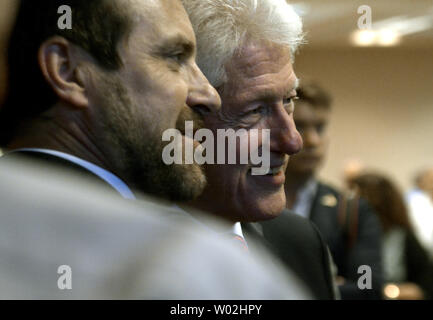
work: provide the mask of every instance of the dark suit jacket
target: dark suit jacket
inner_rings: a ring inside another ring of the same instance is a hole
[[[415,283],[419,285],[423,290],[425,295],[425,299],[433,299],[433,264],[426,250],[421,245],[413,232],[406,232],[404,252],[405,263],[406,267],[406,281]]]
[[[253,238],[264,243],[267,248],[271,251],[291,270],[297,275],[310,290],[316,299],[335,299],[333,284],[330,267],[330,262],[328,250],[317,229],[309,220],[286,211],[278,217],[271,220],[253,224],[243,224],[243,230],[246,241]]]
[[[382,233],[380,223],[376,215],[364,200],[360,199],[358,208],[356,236],[353,247],[348,245],[347,233],[338,221],[338,203],[341,194],[333,188],[325,184],[319,183],[318,189],[311,208],[310,218],[320,231],[325,241],[328,245],[338,269],[338,274],[346,279],[346,283],[339,288],[343,299],[381,299],[382,293],[383,276],[381,258],[381,237]],[[362,274],[358,274],[358,268],[362,265],[366,265],[371,267],[372,273],[372,289],[359,290],[357,283]],[[329,197],[333,197],[337,202],[329,201]]]

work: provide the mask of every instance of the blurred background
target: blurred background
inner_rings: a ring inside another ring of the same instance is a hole
[[[323,179],[339,187],[343,186],[343,171],[348,163],[382,171],[393,176],[404,192],[412,188],[414,175],[422,168],[433,166],[433,0],[359,0],[306,0],[301,2],[291,1],[303,18],[308,43],[300,51],[296,58],[295,68],[298,77],[316,80],[332,94],[334,100],[332,116],[329,131],[331,142],[328,158],[320,174]],[[363,14],[358,14],[358,8],[363,5],[367,5],[371,8],[372,20],[372,30],[360,32],[357,21]]]

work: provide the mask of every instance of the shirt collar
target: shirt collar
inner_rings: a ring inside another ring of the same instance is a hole
[[[219,225],[218,223],[218,228],[215,228],[216,224],[215,226],[214,220],[208,223],[203,219],[198,219],[194,216],[188,212],[176,205],[173,205],[173,208],[185,215],[188,215],[193,221],[195,223],[216,234],[223,235],[227,234],[234,235],[238,236],[244,239],[244,236],[242,231],[242,227],[240,222],[237,222],[233,224],[225,225]]]
[[[292,209],[295,213],[304,217],[308,218],[310,213],[312,203],[315,196],[317,192],[318,187],[318,183],[316,179],[312,178],[306,182],[302,188],[297,192],[296,199],[295,203]]]
[[[47,154],[67,160],[86,169],[94,174],[112,186],[115,190],[119,192],[123,198],[132,200],[136,199],[130,188],[119,178],[115,175],[108,171],[96,165],[75,156],[58,151],[48,149],[32,148],[23,148],[12,151],[13,152],[17,152],[21,151],[28,152],[37,152]]]

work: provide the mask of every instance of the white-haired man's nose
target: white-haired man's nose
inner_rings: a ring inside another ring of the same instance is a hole
[[[303,146],[303,142],[301,136],[297,130],[293,118],[293,116],[288,114],[283,107],[282,111],[276,113],[273,120],[273,124],[271,128],[271,151],[276,152],[282,153],[290,155],[297,153],[301,150]]]

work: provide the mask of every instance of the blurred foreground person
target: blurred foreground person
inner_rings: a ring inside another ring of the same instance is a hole
[[[304,144],[302,151],[291,158],[286,171],[285,189],[287,200],[287,208],[304,217],[311,219],[317,226],[329,247],[338,270],[342,299],[380,299],[382,288],[382,275],[380,245],[381,235],[380,223],[374,212],[370,209],[365,201],[355,199],[351,200],[332,187],[319,181],[317,177],[319,169],[322,164],[328,148],[329,138],[326,130],[331,112],[331,99],[327,93],[317,85],[305,83],[297,91],[299,99],[294,115],[297,128],[302,136]],[[372,272],[372,287],[361,289],[358,285],[358,281],[362,274],[358,273],[359,267],[364,265],[369,266]]]
[[[433,168],[429,168],[418,173],[418,174],[415,180],[416,188],[408,192],[406,199],[409,207],[410,220],[416,235],[421,243],[429,252],[431,258],[433,258]]]
[[[294,54],[302,40],[302,23],[299,17],[284,0],[263,0],[258,2],[251,0],[182,0],[196,33],[198,47],[197,62],[212,85],[216,88],[222,99],[222,107],[219,112],[204,114],[204,125],[216,135],[222,129],[236,131],[236,164],[206,164],[207,187],[201,196],[190,204],[195,208],[226,220],[228,230],[238,237],[251,252],[255,251],[253,239],[257,239],[270,249],[292,270],[299,276],[317,299],[333,299],[335,295],[330,271],[329,254],[316,228],[308,221],[293,215],[278,218],[261,226],[247,223],[277,218],[285,206],[284,173],[290,155],[300,151],[302,142],[293,120],[294,101],[298,80],[292,66]],[[251,172],[258,166],[249,157],[246,164],[239,161],[242,150],[257,148],[265,155],[266,142],[260,138],[257,146],[252,147],[251,139],[257,130],[270,130],[270,170],[263,175],[255,175]],[[185,208],[189,212],[195,212],[190,208]]]
[[[380,221],[384,232],[382,240],[382,246],[384,270],[384,279],[387,284],[384,291],[386,297],[396,299],[433,299],[433,264],[430,262],[428,254],[418,241],[412,229],[403,196],[394,184],[387,178],[379,174],[369,173],[365,173],[351,179],[351,185],[362,197],[366,199],[378,215]]]
[[[184,120],[195,120],[199,124],[202,111],[213,112],[220,108],[220,98],[195,64],[195,35],[180,0],[93,0],[75,0],[70,2],[72,29],[59,28],[59,7],[65,3],[61,0],[21,1],[9,48],[10,90],[0,114],[0,144],[13,152],[5,157],[23,156],[40,160],[93,177],[109,188],[127,198],[135,198],[134,190],[172,200],[188,200],[200,194],[206,182],[202,169],[197,164],[168,166],[163,163],[162,153],[165,143],[161,140],[164,130],[177,128],[184,133]],[[182,143],[190,139],[179,133]]]
[[[309,299],[310,297],[294,277],[269,261],[273,259],[263,252],[258,256],[248,255],[230,244],[201,231],[192,224],[176,219],[178,212],[159,204],[148,202],[129,201],[108,195],[94,180],[86,180],[49,167],[21,162],[14,159],[13,163],[4,159],[0,173],[0,299],[237,299]]]

